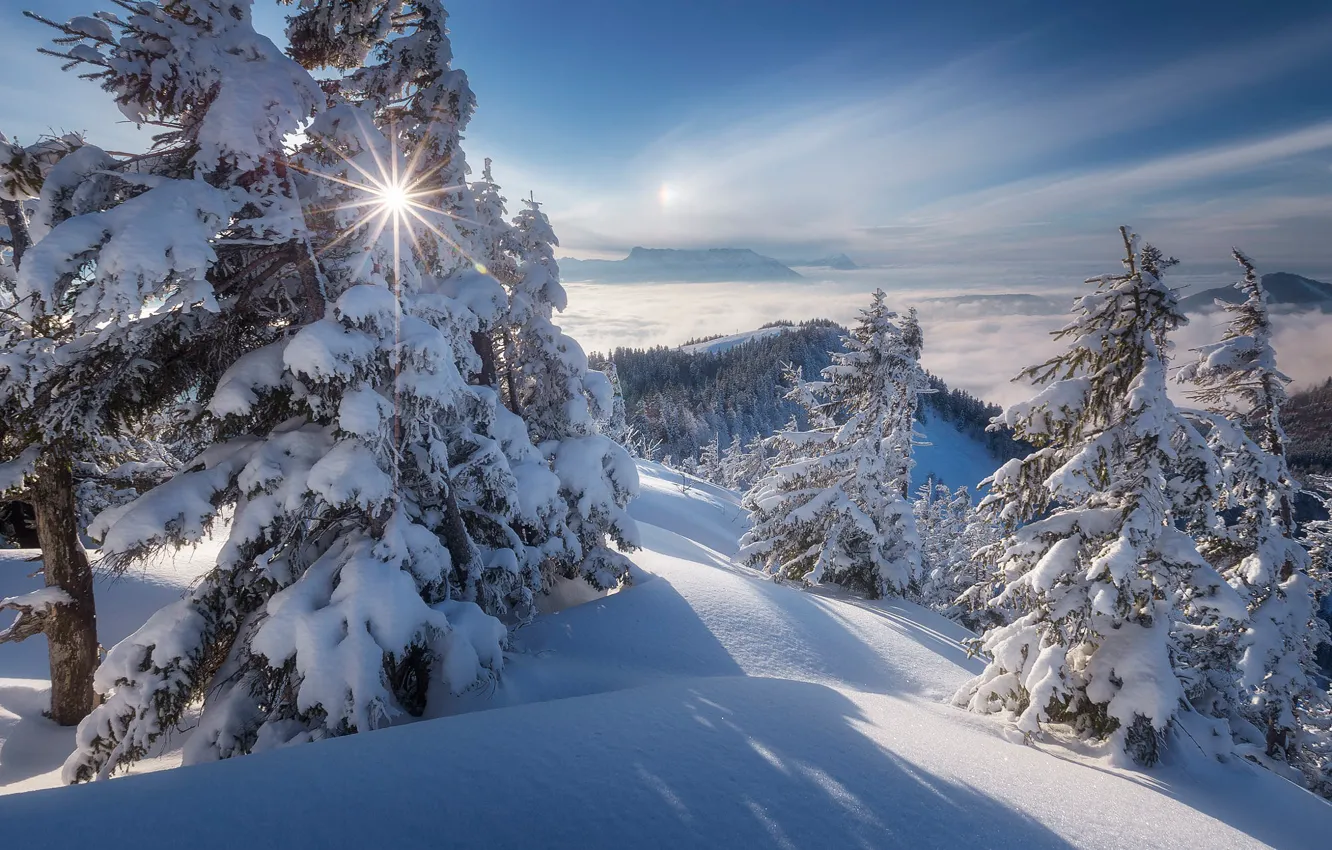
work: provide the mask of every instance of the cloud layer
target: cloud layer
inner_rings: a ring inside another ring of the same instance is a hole
[[[1010,404],[1030,396],[1030,387],[1011,382],[1016,373],[1057,353],[1061,346],[1050,334],[1067,321],[1067,309],[1079,289],[1049,280],[1043,294],[1055,307],[1048,313],[1034,313],[1031,304],[1007,305],[993,298],[975,299],[986,291],[956,286],[921,287],[917,282],[937,272],[923,269],[895,276],[881,272],[837,273],[823,281],[807,283],[653,284],[618,285],[568,284],[570,307],[558,320],[587,350],[607,352],[615,347],[677,346],[689,338],[746,331],[773,320],[823,317],[849,324],[868,302],[870,290],[882,285],[897,309],[918,306],[926,338],[923,364],[952,385],[999,404]],[[1332,378],[1332,316],[1321,314],[1277,315],[1275,343],[1282,368],[1299,387]],[[1175,335],[1175,362],[1182,362],[1190,349],[1217,339],[1225,319],[1216,314],[1202,314]],[[1216,276],[1200,276],[1195,285],[1218,286]]]

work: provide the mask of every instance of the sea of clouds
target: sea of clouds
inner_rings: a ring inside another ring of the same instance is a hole
[[[876,287],[883,288],[895,309],[918,308],[926,337],[923,365],[949,383],[1000,405],[1026,399],[1031,388],[1011,380],[1024,367],[1047,359],[1063,347],[1051,334],[1066,322],[1074,297],[1090,288],[1076,275],[1053,270],[1036,275],[983,269],[941,267],[910,269],[863,269],[852,272],[813,272],[807,281],[772,283],[567,284],[570,305],[557,321],[589,351],[607,352],[617,347],[676,346],[693,337],[748,331],[770,321],[827,318],[850,324]],[[1277,315],[1275,342],[1281,366],[1297,387],[1332,378],[1332,315],[1315,313]],[[1188,356],[1188,350],[1217,339],[1225,323],[1222,313],[1199,314],[1174,335],[1175,363]],[[1170,282],[1186,292],[1222,285],[1234,277],[1223,271],[1175,275]],[[1001,296],[1021,293],[1035,297],[1012,299]]]

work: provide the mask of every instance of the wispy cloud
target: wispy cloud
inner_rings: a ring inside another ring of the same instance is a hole
[[[1254,226],[1256,208],[1286,218],[1332,222],[1332,211],[1317,203],[1332,187],[1325,154],[1332,148],[1332,122],[1316,122],[1263,134],[1236,122],[1213,144],[1162,131],[1211,109],[1229,97],[1324,59],[1332,48],[1332,18],[1299,29],[1142,68],[1141,56],[1095,56],[1057,76],[1022,68],[1023,43],[1010,44],[924,72],[909,80],[889,79],[855,85],[793,74],[744,100],[701,109],[664,137],[647,141],[635,157],[609,162],[592,158],[555,173],[515,164],[502,150],[497,161],[501,179],[544,196],[570,253],[619,249],[635,244],[841,247],[893,262],[940,261],[960,250],[986,251],[1014,242],[1013,228],[1023,228],[1019,243],[1084,251],[1088,232],[1149,213],[1163,223],[1206,212],[1212,231]],[[1257,205],[1228,217],[1216,200],[1241,196]],[[1311,163],[1322,166],[1320,178],[1293,168]],[[1234,178],[1247,175],[1258,185],[1236,186]],[[669,203],[662,203],[661,185],[670,185]]]

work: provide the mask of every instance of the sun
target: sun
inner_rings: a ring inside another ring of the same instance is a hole
[[[410,193],[409,188],[399,183],[389,182],[377,190],[378,201],[383,211],[397,215],[403,215],[410,209],[413,200]]]
[[[368,244],[375,244],[386,231],[392,236],[392,277],[397,281],[400,258],[413,249],[425,255],[436,250],[426,251],[418,238],[428,231],[447,245],[451,252],[486,274],[485,266],[460,243],[455,232],[450,232],[433,219],[445,218],[479,227],[478,223],[459,215],[442,204],[446,195],[467,190],[466,182],[446,185],[436,175],[449,164],[447,158],[429,167],[421,167],[421,159],[431,148],[426,139],[413,151],[400,151],[395,135],[389,134],[387,151],[372,143],[378,131],[366,128],[364,148],[373,162],[364,162],[335,148],[331,150],[350,170],[341,174],[307,167],[297,161],[287,163],[296,170],[352,191],[322,211],[355,211],[354,221],[340,223],[340,234],[318,249],[320,256],[368,227]]]

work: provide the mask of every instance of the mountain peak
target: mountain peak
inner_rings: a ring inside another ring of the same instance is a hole
[[[1332,314],[1332,285],[1289,272],[1274,272],[1262,275],[1262,283],[1268,294],[1268,301],[1273,307],[1288,311],[1316,310]],[[1197,292],[1180,300],[1180,307],[1186,312],[1203,312],[1214,309],[1215,302],[1240,303],[1244,295],[1232,284]]]

